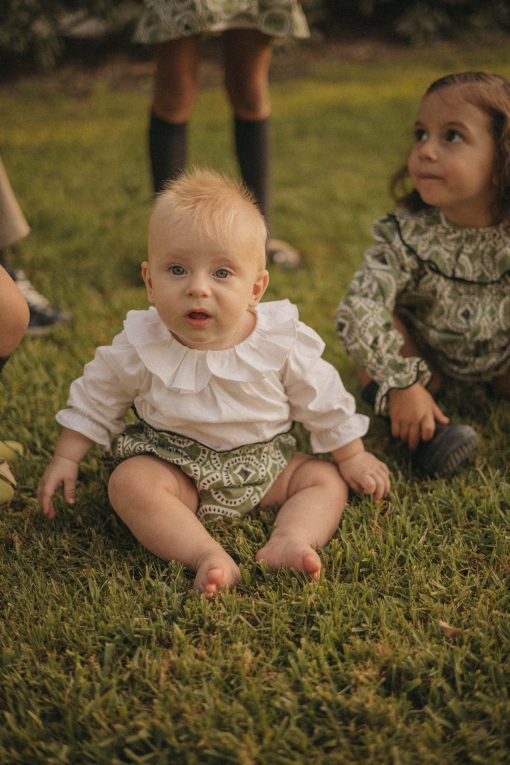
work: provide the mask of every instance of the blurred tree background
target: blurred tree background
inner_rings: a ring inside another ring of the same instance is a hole
[[[304,0],[303,4],[314,34],[321,37],[374,35],[391,42],[413,45],[444,39],[464,39],[497,32],[510,32],[510,4],[508,0],[393,0]],[[34,66],[47,69],[56,65],[65,55],[71,40],[76,37],[99,36],[117,44],[128,44],[142,5],[140,0],[7,0],[2,0],[0,24],[0,60],[5,64],[22,60]]]

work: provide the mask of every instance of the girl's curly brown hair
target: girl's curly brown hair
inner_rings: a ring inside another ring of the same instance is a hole
[[[497,194],[492,212],[496,223],[510,222],[510,82],[501,76],[477,71],[472,71],[446,75],[434,81],[427,89],[424,98],[432,93],[447,87],[462,87],[463,95],[468,102],[485,112],[491,120],[491,131],[495,144],[496,155],[495,168],[495,180],[497,188]],[[409,190],[408,183],[409,174],[406,163],[395,172],[390,181],[390,191],[394,199],[399,205],[412,212],[416,212],[429,206],[421,198],[416,189]]]

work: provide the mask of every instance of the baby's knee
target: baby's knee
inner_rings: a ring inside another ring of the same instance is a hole
[[[115,500],[123,496],[125,493],[130,491],[132,472],[125,461],[119,464],[111,473],[108,484],[108,494],[111,502],[115,505]]]
[[[113,504],[115,499],[121,499],[127,497],[134,497],[140,492],[147,492],[148,486],[153,485],[152,481],[148,478],[150,471],[146,469],[145,461],[150,458],[141,456],[129,458],[123,461],[114,469],[110,477],[108,485],[108,491],[110,499]]]
[[[321,487],[329,493],[335,493],[343,497],[348,495],[348,488],[344,480],[341,476],[336,465],[330,461],[315,459],[310,459],[303,463],[297,471],[301,474],[299,477],[301,481],[311,486]]]

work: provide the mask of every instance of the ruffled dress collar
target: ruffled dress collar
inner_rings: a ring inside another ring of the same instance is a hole
[[[483,285],[497,282],[510,275],[510,227],[507,223],[481,228],[460,226],[450,222],[436,209],[426,209],[417,214],[403,213],[391,216],[395,220],[398,233],[404,245],[422,261],[428,263],[433,270],[450,279]]]
[[[160,319],[154,306],[146,310],[130,310],[123,325],[127,338],[146,367],[163,382],[166,387],[185,392],[199,392],[205,388],[213,376],[226,380],[242,382],[253,382],[261,379],[267,372],[280,370],[296,340],[298,323],[298,309],[286,299],[259,304],[256,314],[257,319],[255,328],[245,340],[231,348],[220,350],[196,350],[183,345],[172,335]]]

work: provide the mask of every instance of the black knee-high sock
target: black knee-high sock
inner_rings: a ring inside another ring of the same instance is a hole
[[[245,184],[254,196],[269,226],[270,202],[270,165],[271,161],[270,150],[270,118],[259,120],[246,120],[234,116],[234,131],[236,155],[238,160],[242,178]]]
[[[161,191],[167,181],[175,178],[185,168],[187,155],[187,122],[181,123],[170,123],[151,113],[148,134],[150,159],[153,187],[155,193]]]

